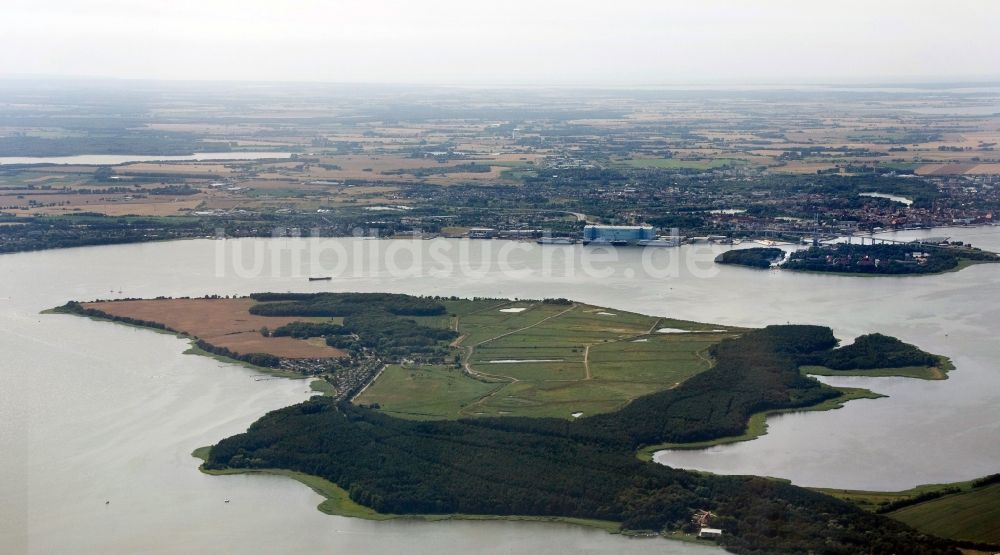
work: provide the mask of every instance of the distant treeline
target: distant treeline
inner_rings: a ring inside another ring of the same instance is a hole
[[[422,325],[411,319],[398,317],[389,313],[374,311],[365,313],[353,314],[344,318],[344,328],[356,336],[335,335],[327,336],[326,343],[333,347],[355,351],[368,349],[389,360],[416,359],[427,361],[441,362],[448,354],[448,343],[458,337],[458,332],[450,329]]]
[[[875,512],[879,514],[884,514],[935,499],[948,495],[963,491],[957,487],[947,487],[942,489],[927,492],[908,498],[901,499],[881,505]]]
[[[961,259],[997,262],[997,254],[970,248],[945,248],[932,245],[900,244],[859,245],[839,243],[841,244],[819,246],[792,253],[783,268],[794,270],[875,274],[925,274],[942,272],[956,268]],[[927,254],[923,261],[918,261],[914,254]]]
[[[996,473],[979,479],[977,479],[972,482],[972,488],[978,488],[983,487],[997,483],[1000,483],[1000,473]]]
[[[200,192],[200,190],[185,184],[186,185],[177,185],[158,187],[144,190],[143,192],[147,192],[153,195],[166,195],[187,196],[196,194]]]
[[[364,312],[386,312],[397,315],[418,316],[427,316],[442,315],[446,313],[445,306],[430,298],[399,294],[379,293],[321,293],[311,294],[289,293],[257,293],[249,295],[260,303],[249,308],[252,314],[267,316],[298,316],[343,317]]]
[[[926,352],[913,345],[905,343],[894,337],[875,333],[858,337],[852,344],[829,352],[813,356],[803,362],[827,367],[836,370],[846,370],[911,367],[916,366],[935,366],[939,364],[939,357]]]
[[[757,477],[698,474],[640,461],[633,454],[638,446],[669,441],[697,441],[743,432],[750,414],[763,410],[809,406],[840,394],[835,390],[799,373],[796,358],[836,344],[830,329],[813,326],[773,326],[721,342],[714,351],[717,364],[674,389],[639,398],[620,411],[571,421],[547,418],[486,418],[452,421],[410,421],[322,397],[267,414],[245,432],[222,441],[212,449],[206,468],[284,468],[322,477],[343,487],[354,501],[386,513],[410,513],[562,516],[611,520],[630,530],[695,529],[690,517],[702,508],[718,515],[711,523],[725,531],[719,542],[735,553],[914,554],[956,553],[947,542],[924,535],[890,519],[862,511],[854,505],[780,481]]]
[[[43,216],[11,218],[5,220],[18,224],[0,226],[0,253],[96,245],[120,244],[210,235],[214,233],[211,223],[191,218],[175,217],[164,218],[108,217],[98,214],[81,213],[70,216],[47,217]]]
[[[273,335],[289,335],[295,337],[324,337],[329,346],[358,353],[369,352],[389,360],[416,359],[431,362],[441,362],[448,354],[448,343],[458,336],[458,332],[447,328],[427,326],[407,317],[442,316],[446,315],[446,307],[434,298],[396,294],[374,293],[326,293],[308,294],[286,293],[258,293],[250,296],[260,302],[250,307],[250,312],[257,315],[276,316],[343,317],[343,324],[295,322],[274,330]]]
[[[256,353],[240,354],[223,347],[213,345],[204,340],[198,339],[194,344],[199,348],[207,352],[217,355],[241,361],[257,366],[269,368],[276,368],[280,367],[282,358],[266,353]]]
[[[114,315],[97,309],[84,307],[82,304],[76,301],[70,301],[65,304],[55,309],[56,311],[76,314],[89,317],[105,319],[126,324],[145,327],[167,331],[178,334],[183,333],[158,322],[150,321],[123,316]]]
[[[301,339],[317,337],[324,337],[330,335],[344,335],[352,333],[345,327],[338,324],[326,322],[321,323],[309,322],[292,322],[270,331],[267,335],[273,337],[282,337],[287,336]]]
[[[454,173],[487,173],[491,171],[491,166],[484,164],[469,163],[449,166],[429,167],[401,169],[384,171],[383,174],[388,175],[394,175],[409,174],[418,177],[422,177]]]
[[[740,249],[727,251],[719,255],[715,260],[717,263],[739,265],[765,269],[770,267],[772,263],[783,258],[785,253],[782,249],[776,248],[751,248],[747,249]]]

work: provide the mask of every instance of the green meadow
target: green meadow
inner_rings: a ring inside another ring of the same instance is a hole
[[[637,397],[671,388],[712,365],[707,349],[724,338],[738,334],[741,330],[724,330],[705,324],[660,318],[577,303],[562,304],[533,301],[462,300],[445,302],[449,315],[418,319],[422,325],[448,326],[462,334],[454,344],[459,361],[456,365],[415,366],[389,365],[355,403],[378,404],[383,412],[406,418],[431,419],[505,415],[571,418],[580,413],[585,415],[614,411]]]

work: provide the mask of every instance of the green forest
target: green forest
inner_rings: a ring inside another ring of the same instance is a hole
[[[939,364],[939,357],[924,351],[913,345],[905,343],[896,338],[875,333],[859,337],[850,345],[810,358],[803,363],[815,364],[836,370],[856,370],[926,366],[933,366]]]
[[[961,261],[982,262],[997,262],[998,258],[996,254],[971,248],[945,248],[929,245],[899,244],[858,245],[841,243],[841,244],[812,247],[806,250],[793,252],[782,267],[791,270],[867,274],[899,275],[914,274],[931,274],[957,269]]]
[[[783,258],[785,253],[782,249],[776,248],[751,248],[726,251],[718,256],[715,261],[721,264],[729,264],[746,266],[756,268],[766,269],[770,267],[772,263]]]
[[[224,440],[212,448],[205,469],[287,469],[322,477],[344,488],[353,500],[383,513],[565,516],[615,521],[628,530],[695,530],[690,520],[694,510],[705,509],[719,515],[711,522],[725,531],[719,542],[735,553],[956,553],[951,545],[882,516],[870,514],[849,503],[776,480],[743,476],[719,476],[688,472],[638,460],[634,452],[642,446],[666,442],[691,442],[742,433],[751,414],[772,409],[806,407],[841,395],[838,391],[798,372],[800,360],[829,351],[837,344],[829,327],[788,325],[773,326],[722,341],[712,349],[715,366],[672,389],[641,397],[618,411],[574,420],[513,417],[431,421],[404,420],[328,398],[318,398],[267,414],[243,433]],[[426,310],[433,301],[421,298],[405,310]],[[283,303],[297,303],[304,299],[268,298]]]
[[[258,293],[250,296],[259,302],[249,308],[251,314],[267,316],[343,317],[343,324],[294,322],[271,331],[272,336],[313,337],[324,337],[328,345],[357,353],[374,352],[384,359],[396,361],[406,358],[424,361],[442,362],[449,352],[448,344],[458,336],[457,331],[424,325],[409,317],[440,316],[446,314],[446,307],[435,299],[398,294],[372,293],[335,293],[301,294]]]
[[[858,245],[841,243],[833,245],[825,245],[792,252],[780,268],[790,270],[860,274],[904,275],[911,274],[932,274],[957,269],[962,262],[998,262],[996,254],[972,248],[946,248],[930,245],[901,244]],[[716,263],[738,265],[755,268],[766,269],[786,255],[781,248],[755,248],[731,250],[720,254],[716,259]]]

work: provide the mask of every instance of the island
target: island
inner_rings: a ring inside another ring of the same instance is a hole
[[[727,251],[721,254],[716,258],[716,262],[722,264],[740,265],[755,268],[768,269],[784,259],[786,254],[784,250],[774,247],[761,248],[737,249]]]
[[[924,243],[900,243],[861,245],[846,243],[838,243],[811,247],[807,249],[791,252],[785,260],[785,252],[777,248],[754,248],[733,250],[722,253],[716,259],[716,263],[747,266],[753,268],[767,268],[776,267],[784,270],[866,276],[879,275],[927,275],[959,270],[973,264],[1000,262],[997,254],[964,245],[943,245]]]
[[[641,460],[636,453],[650,446],[704,442],[745,434],[752,417],[770,412],[837,407],[858,394],[822,384],[799,369],[813,362],[870,364],[858,349],[843,351],[829,327],[784,325],[745,329],[647,316],[560,299],[533,300],[467,299],[371,293],[263,293],[240,298],[122,300],[68,303],[57,310],[189,336],[202,354],[235,358],[264,370],[313,377],[325,394],[263,416],[246,431],[197,452],[207,473],[269,472],[294,477],[326,496],[323,511],[367,518],[520,518],[563,521],[602,527],[610,531],[695,540],[702,528],[721,529],[722,535],[709,539],[736,553],[956,553],[953,541],[927,535],[891,518],[864,510],[850,502],[771,478],[693,473]],[[916,354],[883,340],[868,341],[874,364]]]

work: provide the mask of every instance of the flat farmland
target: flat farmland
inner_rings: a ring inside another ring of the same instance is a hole
[[[711,363],[707,352],[709,348],[730,334],[693,332],[684,334],[680,333],[662,334],[633,340],[599,344],[589,349],[589,365],[593,379],[598,380],[659,384],[666,382],[678,383],[710,367]]]
[[[239,354],[265,353],[285,358],[331,358],[343,356],[343,352],[322,343],[286,337],[263,337],[258,330],[264,327],[273,329],[292,322],[306,320],[300,317],[274,317],[253,315],[247,311],[256,302],[247,298],[233,299],[165,299],[110,301],[83,303],[84,308],[96,309],[111,315],[161,323],[173,329],[204,340],[213,345],[229,349]]]
[[[380,411],[400,417],[419,419],[435,419],[459,416],[459,412],[466,404],[474,403],[503,385],[471,379],[460,370],[445,366],[430,366],[406,367],[399,365],[389,365],[383,370],[378,379],[354,401],[360,404],[380,403]]]
[[[614,411],[636,397],[673,387],[712,365],[707,350],[714,344],[742,330],[719,330],[710,325],[661,318],[581,304],[483,300],[479,301],[446,301],[449,316],[417,318],[421,325],[455,328],[462,335],[453,343],[461,359],[461,366],[389,366],[355,402],[366,404],[378,403],[382,410],[401,417],[426,419],[509,415],[543,417],[573,418],[574,414],[590,414]],[[658,333],[662,328],[673,333]]]
[[[923,175],[939,176],[942,175],[993,175],[1000,174],[1000,163],[979,163],[972,162],[966,163],[928,164],[919,166],[916,170],[916,174]]]
[[[947,538],[998,545],[1000,541],[1000,484],[992,484],[921,503],[892,512],[888,515],[923,532]]]
[[[139,174],[173,175],[198,176],[208,178],[222,178],[230,176],[234,172],[230,164],[214,163],[186,162],[170,163],[140,162],[121,165],[114,168],[115,173],[124,175]]]

